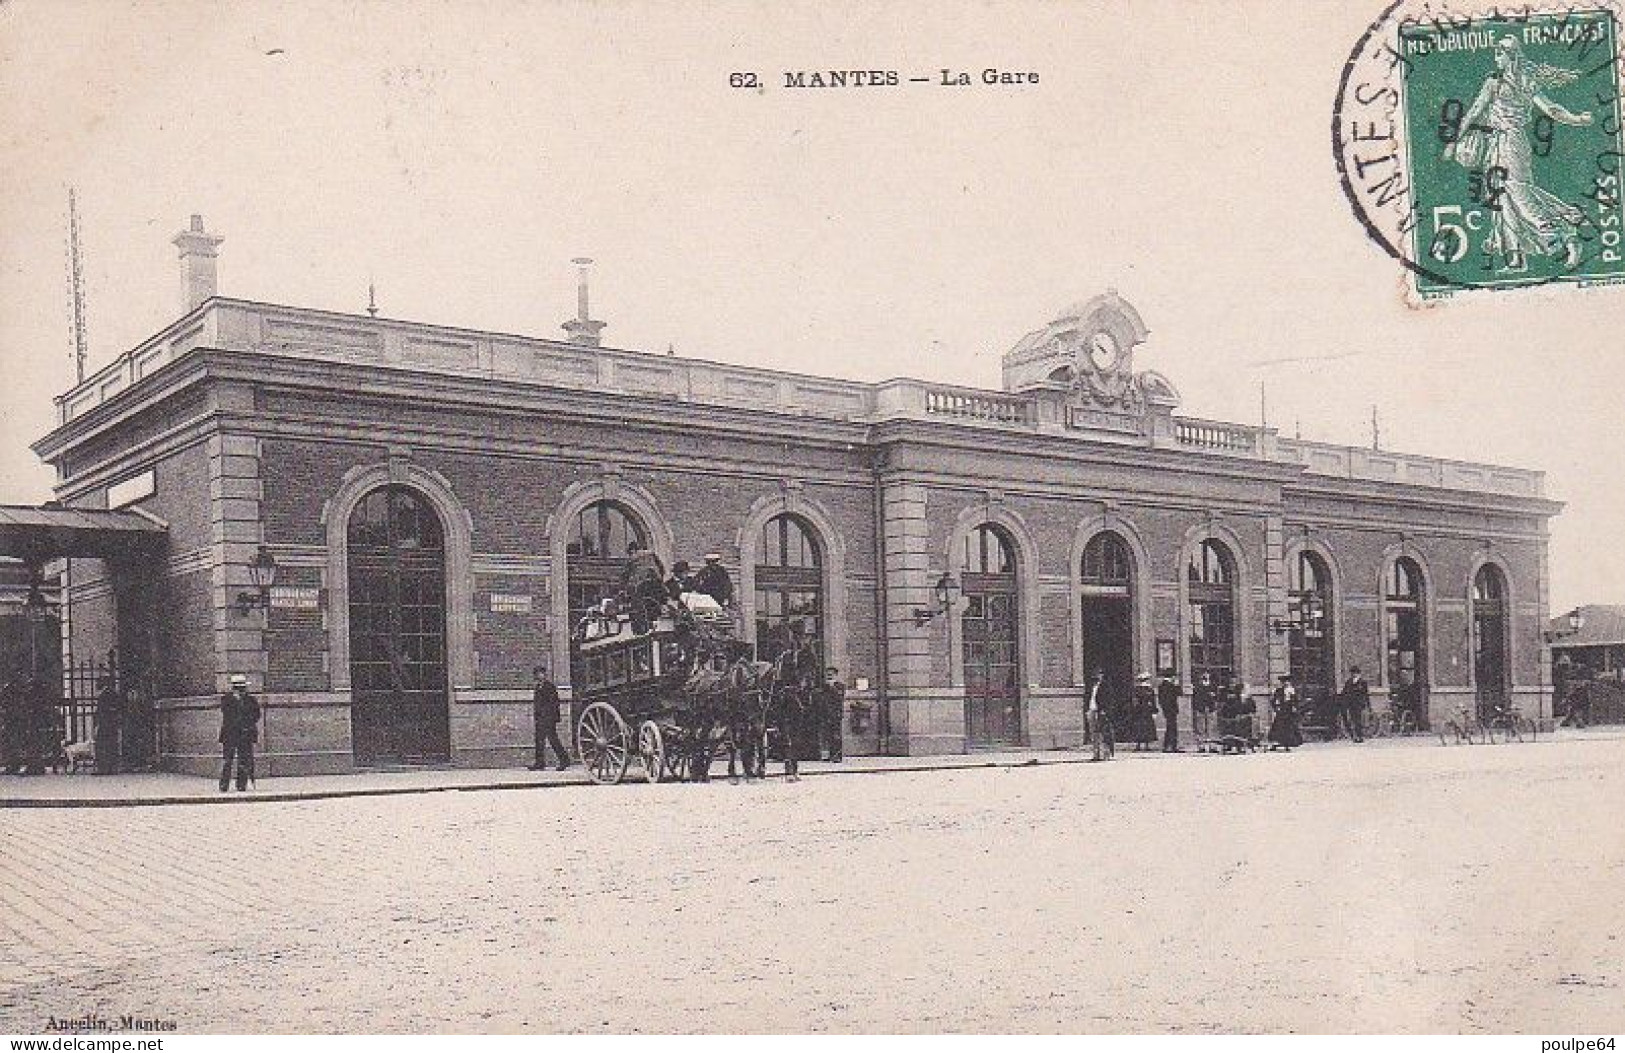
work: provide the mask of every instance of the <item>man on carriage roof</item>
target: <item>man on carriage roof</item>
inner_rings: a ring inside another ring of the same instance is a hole
[[[699,571],[694,580],[695,589],[713,598],[719,605],[730,606],[733,595],[733,586],[727,571],[721,564],[721,555],[715,552],[704,555],[705,566]]]

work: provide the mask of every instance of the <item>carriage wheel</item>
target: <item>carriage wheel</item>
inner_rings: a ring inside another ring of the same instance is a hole
[[[646,780],[651,783],[659,783],[666,773],[666,767],[668,760],[663,736],[659,726],[654,720],[647,720],[640,725],[638,736],[638,751],[642,764]]]
[[[596,782],[603,784],[616,784],[622,780],[630,764],[632,749],[632,736],[628,726],[614,707],[604,702],[593,702],[582,713],[577,728],[577,749],[587,773]]]

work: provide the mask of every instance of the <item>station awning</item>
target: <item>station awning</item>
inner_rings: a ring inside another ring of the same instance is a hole
[[[0,556],[12,556],[35,564],[61,558],[110,558],[149,552],[161,545],[167,532],[165,527],[135,512],[74,509],[45,506],[0,505]]]

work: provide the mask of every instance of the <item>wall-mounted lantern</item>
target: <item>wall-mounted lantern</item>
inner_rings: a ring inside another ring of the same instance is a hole
[[[917,627],[924,626],[936,617],[949,611],[959,594],[960,586],[950,573],[944,572],[938,579],[933,587],[934,606],[928,607],[915,607],[913,614]]]
[[[239,613],[245,615],[256,609],[265,609],[269,607],[271,590],[276,580],[278,567],[274,557],[268,548],[262,545],[249,566],[250,580],[256,591],[252,592],[244,591],[239,593],[236,599],[236,606]]]

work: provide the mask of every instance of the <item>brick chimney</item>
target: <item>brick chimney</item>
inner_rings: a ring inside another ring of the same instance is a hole
[[[177,234],[171,241],[179,250],[182,267],[183,312],[189,312],[208,299],[217,295],[218,287],[216,260],[222,237],[205,232],[201,214],[192,214],[189,228]]]
[[[593,261],[583,257],[572,260],[579,268],[578,289],[578,316],[561,324],[568,334],[571,342],[582,345],[595,347],[601,345],[601,333],[608,323],[600,321],[590,319],[588,287],[588,268]]]

